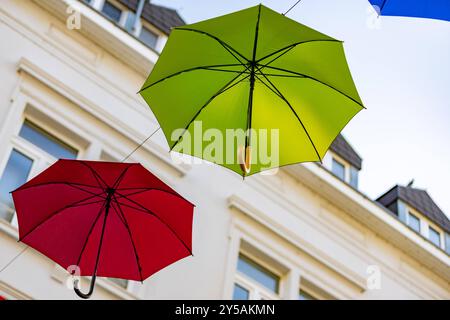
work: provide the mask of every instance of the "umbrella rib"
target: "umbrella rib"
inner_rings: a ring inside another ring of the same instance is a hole
[[[117,206],[119,211],[116,210],[114,204],[112,206],[113,209],[120,218],[120,214],[123,218],[122,222],[127,230],[133,247],[137,265],[141,281],[142,282],[143,281],[142,270],[139,257],[137,251],[136,245],[135,245],[132,233],[127,220],[124,213],[120,206],[120,205],[115,196],[114,194],[113,197],[113,202],[115,202]]]
[[[86,198],[82,199],[58,209],[53,212],[42,221],[36,225],[19,239],[21,241],[26,237],[33,232],[39,227],[48,221],[52,218],[61,213],[65,210],[71,208],[82,206],[104,201],[104,200],[88,203],[86,203],[82,204],[82,202],[92,199],[97,196],[96,195]]]
[[[250,62],[250,60],[248,59],[242,54],[235,49],[230,45],[221,40],[217,37],[207,32],[190,28],[186,28],[183,27],[179,28],[174,28],[177,30],[181,30],[195,32],[208,36],[220,43],[222,46],[231,50],[242,58],[247,62]],[[242,63],[238,58],[233,55],[238,61]]]
[[[106,200],[101,207],[89,230],[82,248],[79,255],[76,266],[80,266],[81,260],[85,249],[92,233],[98,221],[101,216],[104,209],[106,205]]]
[[[192,252],[191,250],[175,231],[166,222],[153,212],[139,203],[117,192],[115,193],[117,193],[127,200],[134,204],[138,206],[139,208],[134,207],[123,203],[118,203],[118,204],[129,207],[136,210],[145,212],[153,216],[158,220],[171,231],[171,232],[183,245],[189,252],[192,256]]]
[[[316,39],[314,40],[310,40],[298,42],[291,44],[275,51],[261,58],[256,61],[257,63],[285,50],[288,49],[290,49],[288,51],[283,53],[284,54],[286,53],[295,47],[302,44],[314,42],[336,42],[340,43],[344,42],[339,40],[333,39]]]
[[[259,77],[255,74],[255,77],[269,89],[275,94],[279,96],[281,99],[282,97],[278,94],[279,93],[274,90],[276,89],[274,89],[266,83]]]
[[[233,70],[222,69],[207,67],[205,67],[201,69],[203,69],[213,71],[227,72],[236,73],[240,73],[243,71]],[[249,72],[244,72],[245,74],[249,74]]]
[[[117,188],[125,176],[125,175],[131,166],[133,166],[133,164],[131,164],[127,166],[118,177],[111,188],[113,189]]]
[[[347,98],[351,100],[363,108],[366,109],[366,107],[362,105],[363,104],[359,102],[350,96],[346,94],[340,90],[332,86],[313,77],[308,75],[289,70],[281,68],[269,66],[266,66],[267,68],[285,72],[303,77],[303,78],[315,81],[316,82],[328,87],[333,90],[341,94]]]
[[[165,80],[181,74],[184,73],[193,71],[198,70],[211,70],[208,68],[223,67],[242,66],[246,66],[242,64],[217,64],[219,65],[199,66],[190,68],[180,71],[177,72],[167,76],[157,81],[142,88],[138,93],[139,93],[161,82]]]
[[[84,161],[80,161],[80,163],[87,167],[93,174],[99,185],[99,187],[103,188],[100,182],[101,181],[105,186],[105,187],[109,186],[107,184],[99,174],[89,165]]]
[[[78,189],[92,194],[95,194],[90,191],[83,189],[82,188],[82,187],[86,187],[100,189],[104,189],[98,186],[92,186],[84,184],[74,183],[59,181],[54,181],[56,182],[51,182],[41,183],[29,186],[24,186],[19,188],[12,192],[20,191],[28,189],[35,187],[39,187],[54,184],[64,184]]]
[[[157,188],[118,188],[117,191],[128,190],[133,190],[140,189],[141,191],[134,192],[129,194],[124,195],[127,196],[129,196],[134,195],[145,192],[150,191],[160,191],[171,195],[179,198],[188,202],[190,201],[188,201],[178,194],[163,189]]]
[[[265,74],[261,72],[261,73],[264,77],[274,88],[278,93],[280,95],[276,95],[280,98],[288,105],[290,109],[294,114],[304,130],[316,153],[321,163],[322,159],[310,135],[297,113],[289,102],[280,91],[270,80]],[[257,66],[258,70],[260,69]]]
[[[234,81],[246,71],[248,70],[249,66],[247,66],[246,69],[239,74],[227,83],[218,91],[203,105],[189,122],[186,127],[185,127],[183,132],[178,139],[173,145],[170,149],[170,151],[179,143],[181,139],[187,131],[192,122],[196,119],[203,109],[204,109],[218,96],[237,85],[249,77],[250,77],[250,74],[231,85],[230,84]]]

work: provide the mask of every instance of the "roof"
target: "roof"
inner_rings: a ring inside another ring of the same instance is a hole
[[[425,216],[445,230],[446,232],[450,233],[450,220],[445,214],[437,205],[425,190],[414,188],[410,186],[402,186],[396,185],[376,200],[377,201],[387,207],[398,199],[403,201],[420,212]]]
[[[169,34],[172,28],[180,26],[185,25],[185,21],[179,15],[176,10],[161,6],[150,3],[146,0],[143,10],[142,14],[142,18],[159,29],[164,33]],[[139,1],[140,0],[118,0],[121,4],[128,8],[129,10],[136,11]]]
[[[348,162],[357,169],[361,171],[362,165],[362,159],[356,152],[352,147],[340,133],[333,142],[330,147],[330,149],[342,158]]]

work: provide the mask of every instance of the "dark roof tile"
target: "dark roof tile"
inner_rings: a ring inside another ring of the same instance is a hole
[[[405,186],[407,187],[397,185],[378,198],[377,201],[386,207],[388,206],[398,199],[403,201],[420,212],[442,228],[447,232],[450,233],[450,220],[445,214],[437,205],[425,190],[414,188],[410,186]]]
[[[339,134],[333,142],[330,147],[331,150],[348,162],[357,169],[361,171],[362,165],[362,159],[351,146],[341,134]]]

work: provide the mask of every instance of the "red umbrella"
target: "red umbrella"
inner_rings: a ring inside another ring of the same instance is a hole
[[[68,160],[60,160],[46,170],[16,190],[12,192],[18,219],[20,240],[42,253],[66,269],[70,266],[78,266],[81,276],[92,276],[89,293],[85,294],[79,290],[77,280],[75,284],[75,291],[81,298],[89,298],[93,292],[96,276],[109,277],[142,281],[151,275],[174,262],[192,254],[192,228],[194,205],[186,200],[139,164]]]

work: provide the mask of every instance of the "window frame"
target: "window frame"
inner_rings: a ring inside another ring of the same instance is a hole
[[[17,124],[16,124],[7,144],[4,155],[0,161],[0,177],[2,176],[13,149],[30,158],[33,162],[26,181],[28,181],[47,168],[54,163],[57,159],[47,152],[19,135],[19,133],[23,125],[27,120],[62,142],[70,146],[78,151],[77,156],[77,160],[86,150],[72,139],[52,128],[51,124],[47,123],[25,112],[21,116]],[[9,223],[16,228],[18,227],[17,215],[15,210],[13,216]],[[48,123],[52,121],[49,117]]]
[[[283,290],[282,285],[283,279],[282,275],[269,264],[256,257],[250,253],[244,250],[240,250],[238,254],[237,261],[235,269],[235,275],[233,285],[233,293],[234,291],[234,285],[237,284],[249,291],[249,300],[280,300],[282,291]],[[262,284],[251,278],[237,269],[240,256],[243,256],[251,261],[256,264],[270,272],[278,278],[278,292],[273,292],[268,288]]]
[[[97,9],[99,13],[112,22],[124,27],[127,14],[127,10],[120,4],[113,0],[103,0],[95,2],[95,0],[92,1],[90,5]],[[104,7],[106,3],[108,3],[112,6],[120,10],[120,16],[118,20],[119,21],[117,21],[110,17],[105,13],[103,11]]]
[[[442,248],[442,242],[441,235],[442,237],[442,232],[438,231],[434,226],[428,225],[428,239],[431,243],[439,248]],[[438,235],[439,243],[437,244],[431,240],[431,231],[433,231]]]
[[[346,163],[338,158],[333,154],[332,156],[331,165],[331,170],[330,170],[333,174],[334,175],[342,181],[347,182],[347,167]],[[336,163],[341,166],[342,166],[343,170],[343,175],[342,179],[338,174],[335,173],[334,169],[334,163]]]
[[[417,215],[411,212],[411,210],[407,210],[407,212],[406,223],[409,228],[418,233],[421,234],[422,227],[421,226],[421,218]],[[417,219],[419,228],[418,230],[414,229],[410,224],[410,220],[412,216],[414,218],[412,219]]]

